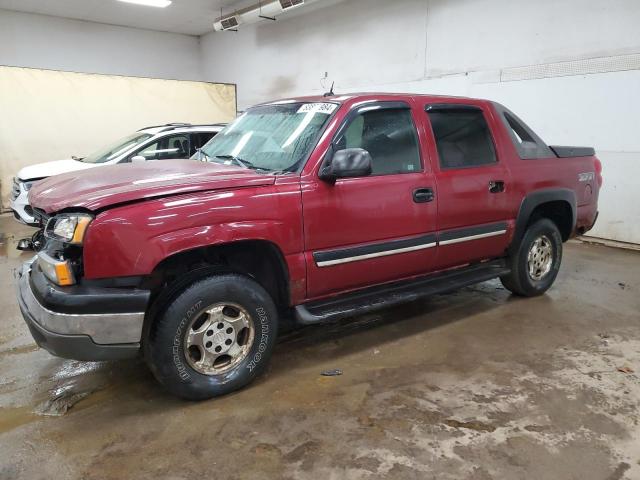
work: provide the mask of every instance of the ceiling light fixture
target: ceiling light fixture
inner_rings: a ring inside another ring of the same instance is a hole
[[[119,0],[117,1],[128,3],[141,5],[162,8],[164,8],[172,4],[172,0]]]

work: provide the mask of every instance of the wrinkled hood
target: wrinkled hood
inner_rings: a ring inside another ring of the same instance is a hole
[[[116,204],[150,198],[200,191],[267,185],[275,183],[275,176],[255,173],[254,171],[234,166],[188,160],[160,160],[143,163],[112,165],[80,172],[62,174],[44,180],[35,184],[29,192],[29,201],[32,206],[50,213],[73,207],[97,210]]]
[[[103,165],[99,164],[83,163],[83,162],[71,159],[60,160],[40,163],[24,167],[18,172],[17,177],[21,180],[39,179],[74,171],[83,170]]]

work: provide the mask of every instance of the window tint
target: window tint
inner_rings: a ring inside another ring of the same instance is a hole
[[[197,149],[203,146],[214,136],[216,132],[196,132],[191,134],[191,150],[190,154],[193,155]]]
[[[358,115],[350,123],[337,142],[337,149],[354,148],[363,148],[371,154],[372,160],[372,175],[379,175],[405,173],[420,171],[421,167],[417,135],[409,109],[382,109],[368,111]]]
[[[189,140],[187,134],[179,134],[164,137],[153,143],[147,146],[140,151],[131,156],[139,155],[143,156],[148,160],[161,160],[187,158],[189,157]]]
[[[494,146],[488,126],[481,110],[470,109],[458,110],[450,109],[428,111],[437,146],[441,168],[460,168],[478,166],[497,162]]]

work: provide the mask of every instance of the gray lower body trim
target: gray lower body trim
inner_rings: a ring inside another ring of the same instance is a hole
[[[427,234],[421,236],[399,239],[389,240],[373,244],[362,245],[351,247],[341,248],[333,250],[314,252],[313,257],[318,267],[323,267],[353,262],[368,259],[398,254],[431,248],[436,246],[436,234]]]
[[[320,261],[317,262],[318,267],[322,267],[352,262],[362,260],[409,252],[419,250],[435,247],[437,243],[433,242],[430,243],[384,251],[373,253],[358,255],[334,260]]]
[[[145,312],[93,314],[76,314],[60,313],[49,310],[40,304],[33,293],[29,280],[31,264],[26,262],[23,267],[18,280],[18,293],[21,303],[32,319],[41,327],[52,333],[63,335],[86,335],[97,344],[123,344],[140,342]]]
[[[314,252],[313,257],[318,267],[325,267],[409,252],[426,249],[438,246],[443,246],[495,236],[504,235],[508,229],[508,224],[504,222],[483,225],[449,230],[438,233],[427,234],[419,237],[414,237],[352,247],[347,247],[333,250]]]
[[[446,245],[459,243],[473,240],[495,236],[502,235],[506,233],[506,228],[505,230],[501,230],[490,232],[472,235],[440,241],[439,244],[443,246]]]

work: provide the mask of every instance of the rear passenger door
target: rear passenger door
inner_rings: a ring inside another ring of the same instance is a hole
[[[430,146],[438,193],[438,248],[436,268],[446,268],[501,255],[508,246],[509,233],[513,223],[510,217],[510,173],[504,160],[499,156],[490,125],[490,112],[482,105],[442,104],[430,104],[425,106],[426,115],[435,141]]]

